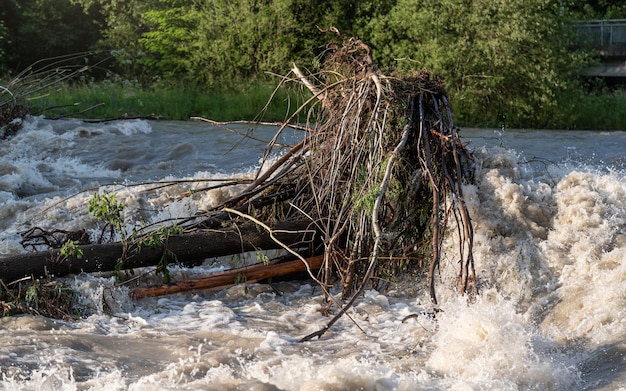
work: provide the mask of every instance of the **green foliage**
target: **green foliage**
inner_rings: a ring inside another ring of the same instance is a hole
[[[60,250],[60,254],[63,258],[74,257],[78,259],[82,259],[84,255],[83,250],[79,246],[79,241],[67,240],[63,245]]]
[[[110,240],[113,240],[115,231],[117,231],[124,246],[123,253],[121,257],[117,259],[114,270],[119,278],[121,278],[120,272],[124,268],[125,254],[128,246],[127,237],[123,228],[123,214],[124,205],[116,200],[116,195],[105,190],[101,193],[95,193],[88,203],[88,211],[92,216],[105,222],[105,226],[103,227],[98,243],[102,242],[104,238],[104,233],[109,226],[110,230]],[[134,273],[130,270],[130,274]]]
[[[144,14],[154,8],[159,6],[160,0],[127,1],[123,0],[71,0],[72,4],[80,5],[86,14],[99,23],[101,35],[98,45],[99,49],[109,49],[117,61],[117,70],[137,78],[145,78],[149,79],[154,75],[147,74],[147,69],[142,62],[145,56],[145,50],[139,40],[143,34],[149,30],[143,17]]]
[[[270,262],[268,255],[261,250],[257,249],[256,252],[256,257],[257,261],[264,264],[264,265],[268,265]]]
[[[0,20],[0,75],[3,74],[7,71],[10,51],[9,48],[11,44],[11,39],[10,32],[6,26],[4,20]]]
[[[156,274],[161,274],[163,277],[163,283],[168,285],[171,281],[171,278],[168,267],[169,263],[177,263],[178,261],[176,254],[166,248],[163,253],[162,257],[160,259],[156,269]]]
[[[267,72],[283,73],[290,68],[291,62],[303,60],[308,64],[322,51],[328,38],[319,32],[319,28],[338,27],[342,32],[350,33],[354,21],[367,18],[352,1],[342,0],[336,2],[293,0],[250,0],[197,2],[188,0],[154,0],[138,2],[128,2],[120,0],[73,0],[87,10],[92,9],[103,21],[101,47],[112,49],[121,69],[139,78],[146,74],[169,78],[173,77],[187,79],[207,85],[228,85],[234,80],[241,80]],[[372,9],[379,9],[378,1],[370,1],[363,3]],[[143,77],[142,82],[150,82]]]
[[[81,7],[73,4],[68,0],[4,0],[0,12],[3,21],[0,25],[0,55],[4,53],[10,55],[0,57],[0,68],[5,67],[12,70],[22,69],[42,59],[56,57],[62,55],[84,52],[93,49],[100,35],[100,31],[93,19],[86,17]]]
[[[178,235],[183,233],[183,227],[176,225],[172,226],[166,226],[158,228],[156,231],[146,236],[141,238],[139,244],[144,245],[151,248],[158,248],[166,244],[168,238],[173,235]]]
[[[94,217],[104,221],[113,228],[117,230],[120,235],[124,238],[123,225],[123,218],[122,213],[124,208],[123,204],[117,201],[115,194],[104,190],[102,193],[95,193],[89,201],[88,204],[88,212]]]
[[[562,3],[565,10],[577,19],[621,19],[626,18],[626,5],[623,1],[607,0],[596,0],[591,2],[587,1],[587,2],[575,0],[564,0]]]
[[[571,95],[570,101],[563,105],[563,109],[560,113],[560,121],[563,125],[562,128],[571,129],[604,130],[622,130],[626,129],[626,111],[622,109],[626,106],[626,91],[622,90],[614,91],[602,91],[595,93],[586,93],[581,91],[578,95]]]
[[[0,281],[0,317],[22,314],[42,315],[47,317],[70,320],[74,319],[80,315],[80,310],[77,306],[77,293],[66,285],[55,281],[38,280],[34,279],[24,279],[7,285]]]
[[[88,112],[92,117],[115,117],[137,113],[161,115],[166,111],[177,110],[170,118],[185,119],[193,115],[222,119],[252,119],[265,102],[254,102],[254,114],[237,112],[238,104],[224,108],[220,101],[229,87],[235,91],[232,95],[247,96],[243,82],[261,80],[266,73],[286,74],[293,61],[314,68],[328,41],[338,37],[319,31],[334,26],[347,36],[358,36],[371,45],[376,63],[409,72],[426,67],[442,77],[451,97],[456,121],[463,126],[491,126],[558,127],[569,121],[562,114],[568,112],[581,91],[577,75],[592,55],[575,49],[567,22],[573,18],[626,18],[626,5],[618,1],[526,0],[516,2],[501,0],[391,0],[336,1],[308,0],[238,0],[234,1],[158,0],[130,1],[120,0],[5,0],[0,11],[0,70],[19,69],[40,58],[66,53],[98,48],[110,50],[116,61],[112,70],[133,81],[131,86],[118,86],[100,99],[107,104],[105,116],[98,111]],[[161,86],[144,97],[142,89],[156,84]],[[182,83],[187,90],[182,95],[162,93],[181,91],[175,83]]]
[[[138,238],[134,237],[137,241],[138,247],[146,246],[154,249],[163,247],[163,253],[157,265],[156,273],[163,275],[163,283],[166,284],[170,283],[171,279],[168,267],[170,263],[178,262],[177,255],[167,248],[167,242],[170,236],[182,234],[184,230],[182,226],[174,225],[172,226],[166,226],[158,228],[156,231],[144,236]]]
[[[365,210],[366,214],[371,215],[374,207],[375,202],[380,193],[378,189],[373,189],[369,191],[371,192],[366,193],[361,197],[357,200],[354,206],[355,210]]]
[[[157,70],[165,77],[179,76],[191,70],[191,60],[195,54],[194,50],[196,45],[195,30],[200,20],[200,15],[189,2],[175,0],[163,0],[162,4],[169,5],[164,9],[153,9],[146,12],[142,16],[150,30],[142,34],[140,41],[148,52],[152,53],[152,57],[147,57],[144,61],[149,67]]]
[[[101,193],[95,193],[88,203],[88,210],[91,215],[106,222],[106,226],[103,230],[108,226],[118,231],[120,235],[124,247],[122,256],[117,261],[115,267],[115,271],[118,277],[121,278],[120,272],[124,269],[126,258],[130,248],[132,248],[137,251],[143,246],[151,248],[156,248],[163,247],[163,254],[157,266],[156,272],[163,275],[164,283],[170,283],[170,276],[168,268],[168,263],[177,262],[177,256],[167,248],[167,241],[170,236],[183,233],[183,228],[177,225],[161,227],[155,231],[145,236],[138,236],[136,231],[129,237],[124,233],[123,224],[123,215],[124,205],[116,199],[116,194],[105,191]],[[61,255],[67,256],[74,255],[78,257],[82,257],[82,251],[75,244],[68,240],[61,250]],[[132,269],[126,273],[134,274]],[[113,230],[110,236],[113,237]]]
[[[230,263],[231,268],[237,268],[242,266],[243,264],[244,266],[244,260],[242,259],[242,255],[239,253],[238,253],[230,256],[229,265]]]
[[[38,299],[38,285],[39,287],[38,281],[27,288],[24,298],[28,306],[32,307],[37,305]]]
[[[150,88],[143,88],[136,82],[120,80],[109,80],[97,83],[92,82],[64,85],[42,96],[30,100],[30,109],[33,114],[44,114],[50,117],[66,116],[88,118],[116,118],[126,116],[146,116],[155,115],[165,119],[186,120],[193,116],[199,116],[221,121],[248,119],[255,119],[273,94],[277,80],[272,81],[251,80],[247,83],[229,88],[211,89],[196,85],[190,82],[184,83],[172,83],[162,82]],[[300,102],[293,102],[290,91],[281,87],[263,115],[263,120],[279,121],[284,119],[288,112],[298,106]],[[90,107],[95,107],[78,115],[73,113],[85,110]]]
[[[295,46],[297,22],[291,16],[289,9],[291,1],[287,0],[262,1],[252,0],[226,1],[222,0],[208,3],[201,9],[202,17],[199,22],[195,37],[197,44],[195,50],[196,56],[191,59],[192,71],[202,82],[210,84],[227,83],[237,79],[246,78],[267,71],[281,72],[288,68],[297,55]]]
[[[235,277],[234,282],[235,286],[236,285],[245,283],[247,280],[246,276],[243,274],[239,274]]]
[[[387,14],[371,21],[366,30],[373,47],[380,49],[375,53],[378,63],[408,70],[425,67],[442,77],[452,100],[457,120],[475,125],[492,124],[505,119],[508,126],[516,126],[531,123],[540,126],[549,124],[551,115],[558,106],[558,98],[570,89],[576,88],[575,75],[584,63],[585,57],[572,48],[565,19],[559,15],[559,1],[527,0],[521,2],[481,0],[471,2],[460,0],[399,0],[394,8]]]

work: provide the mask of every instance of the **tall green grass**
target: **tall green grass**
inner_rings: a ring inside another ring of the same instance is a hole
[[[595,130],[626,130],[626,90],[616,90],[585,94],[581,94],[571,106],[570,116],[571,124],[568,128]]]
[[[278,82],[256,80],[240,84],[234,87],[210,88],[181,83],[163,83],[147,88],[128,81],[108,81],[84,83],[62,84],[44,94],[29,97],[29,106],[31,114],[43,114],[49,117],[70,117],[102,119],[151,116],[175,120],[184,120],[197,116],[219,121],[246,120],[282,121],[303,103],[303,96],[309,97],[297,87],[290,89],[282,87],[274,91]],[[615,130],[626,130],[626,90],[609,91],[605,90],[600,92],[572,94],[562,101],[553,114],[548,114],[549,128],[568,129]],[[457,123],[461,126],[484,123],[484,118],[469,118],[466,123]],[[295,121],[305,122],[305,112]],[[528,129],[538,125],[527,124]],[[94,108],[79,114],[78,113],[94,106]]]
[[[35,115],[40,114],[53,118],[60,117],[70,117],[104,119],[126,117],[153,116],[165,119],[184,120],[194,116],[199,116],[218,121],[245,120],[282,121],[297,107],[301,100],[295,92],[282,87],[275,91],[276,83],[256,81],[228,88],[212,89],[186,84],[159,85],[145,89],[134,83],[126,81],[113,82],[109,81],[101,82],[63,84],[41,95],[29,98],[30,112]]]

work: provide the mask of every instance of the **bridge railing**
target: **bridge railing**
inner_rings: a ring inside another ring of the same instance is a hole
[[[586,38],[593,45],[603,47],[614,45],[626,45],[626,19],[609,19],[607,20],[596,20],[582,21],[576,24],[578,34]]]

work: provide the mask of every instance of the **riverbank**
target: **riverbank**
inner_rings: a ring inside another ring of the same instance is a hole
[[[572,128],[577,129],[604,130],[626,130],[626,90],[616,90],[612,91],[605,91],[582,94],[571,103],[570,107],[566,108],[569,112],[570,124],[565,123],[564,129]]]
[[[214,89],[186,84],[159,85],[149,88],[144,88],[130,81],[66,84],[36,97],[30,97],[29,106],[32,114],[42,114],[50,118],[65,117],[88,118],[152,117],[174,120],[186,120],[195,115],[219,121],[246,120],[281,121],[302,103],[302,91],[291,90],[287,87],[275,88],[279,80],[267,81],[258,80],[247,83],[241,83],[234,87]],[[581,93],[577,96],[569,97],[565,103],[561,104],[559,113],[553,116],[548,128],[590,130],[626,130],[626,90],[616,90],[591,93]],[[470,119],[458,124],[462,127],[511,127],[504,116],[501,122],[487,124],[480,118]],[[526,124],[523,128],[538,128],[537,124]],[[453,103],[454,110],[458,112],[464,110]],[[266,106],[271,97],[270,105]]]
[[[65,84],[43,94],[29,99],[29,108],[32,114],[45,116],[51,118],[65,117],[106,119],[128,117],[153,117],[171,120],[186,120],[194,116],[204,117],[219,121],[246,120],[280,121],[285,119],[286,114],[299,105],[296,94],[290,92],[287,87],[275,88],[278,82],[256,81],[227,88],[215,88],[203,87],[187,84],[158,85],[147,89],[130,81],[122,81],[116,82],[104,81],[96,83],[87,83]]]

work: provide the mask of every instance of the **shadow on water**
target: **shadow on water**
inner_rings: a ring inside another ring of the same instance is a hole
[[[600,346],[590,351],[585,352],[586,359],[582,361],[579,367],[584,386],[583,390],[614,390],[616,384],[626,384],[626,344],[622,343],[614,343]]]

